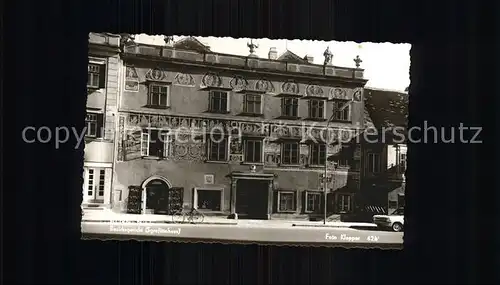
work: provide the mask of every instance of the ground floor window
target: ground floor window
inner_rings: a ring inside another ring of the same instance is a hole
[[[291,191],[278,191],[278,200],[277,198],[278,206],[278,212],[291,212],[295,211],[296,207],[296,203],[295,192]]]
[[[338,196],[339,210],[339,211],[344,212],[350,212],[351,210],[351,196],[349,195],[345,195],[341,194]]]
[[[305,212],[309,213],[322,211],[321,210],[321,201],[322,193],[320,192],[306,192],[305,195]]]
[[[197,209],[204,210],[217,211],[221,211],[222,191],[223,190],[217,189],[195,189],[196,193],[195,193],[197,202],[196,200],[195,202],[197,207]]]

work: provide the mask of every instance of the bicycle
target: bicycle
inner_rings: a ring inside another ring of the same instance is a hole
[[[194,224],[198,223],[202,223],[204,219],[204,215],[200,212],[194,208],[193,207],[190,211],[186,212],[179,210],[173,213],[172,218],[174,223],[190,223]]]

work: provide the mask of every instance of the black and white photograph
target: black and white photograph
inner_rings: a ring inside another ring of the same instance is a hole
[[[81,139],[85,146],[82,193],[82,238],[191,241],[313,245],[378,247],[390,244],[402,249],[404,232],[405,180],[409,134],[407,127],[410,78],[410,44],[299,40],[286,40],[133,34],[89,33],[87,99],[84,135]]]

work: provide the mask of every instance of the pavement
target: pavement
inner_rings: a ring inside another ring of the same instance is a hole
[[[228,219],[225,217],[221,217],[205,216],[201,224],[208,225],[237,225],[240,227],[260,227],[267,228],[271,227],[276,228],[300,227],[333,228],[348,228],[371,229],[377,228],[376,224],[368,223],[350,223],[335,221],[328,221],[324,224],[323,221],[312,221],[274,220],[249,220],[239,219],[241,220]],[[178,221],[169,215],[137,214],[133,214],[117,213],[110,210],[85,210],[82,218],[82,222],[120,223],[138,223],[169,224],[178,224]]]
[[[141,240],[164,241],[229,242],[271,244],[280,243],[278,244],[333,246],[360,247],[375,247],[397,249],[402,248],[403,238],[403,232],[390,232],[367,230],[359,230],[351,228],[305,227],[277,227],[249,226],[213,224],[176,224],[154,223],[148,224],[142,223],[126,223],[82,222],[82,237],[86,239]]]

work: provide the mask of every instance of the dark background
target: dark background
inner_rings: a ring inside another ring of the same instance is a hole
[[[458,1],[320,1],[308,0],[254,1],[250,0],[148,1],[18,1],[6,3],[2,26],[9,28],[1,37],[5,79],[2,84],[2,164],[2,252],[3,278],[15,284],[307,284],[462,284],[498,283],[498,220],[494,202],[498,199],[495,171],[496,151],[489,143],[470,145],[411,144],[408,155],[405,249],[401,251],[355,249],[241,245],[80,241],[80,214],[83,149],[75,151],[71,142],[56,150],[51,144],[24,144],[20,134],[24,126],[63,126],[83,128],[86,97],[87,36],[89,32],[120,32],[177,35],[248,37],[256,38],[337,40],[341,41],[411,43],[410,126],[423,125],[424,120],[436,126],[495,124],[498,117],[493,115],[498,89],[495,85],[498,46],[492,34],[487,32],[499,25],[495,21],[496,1],[462,3]],[[481,137],[486,142],[486,128]],[[485,263],[486,254],[492,255]]]

